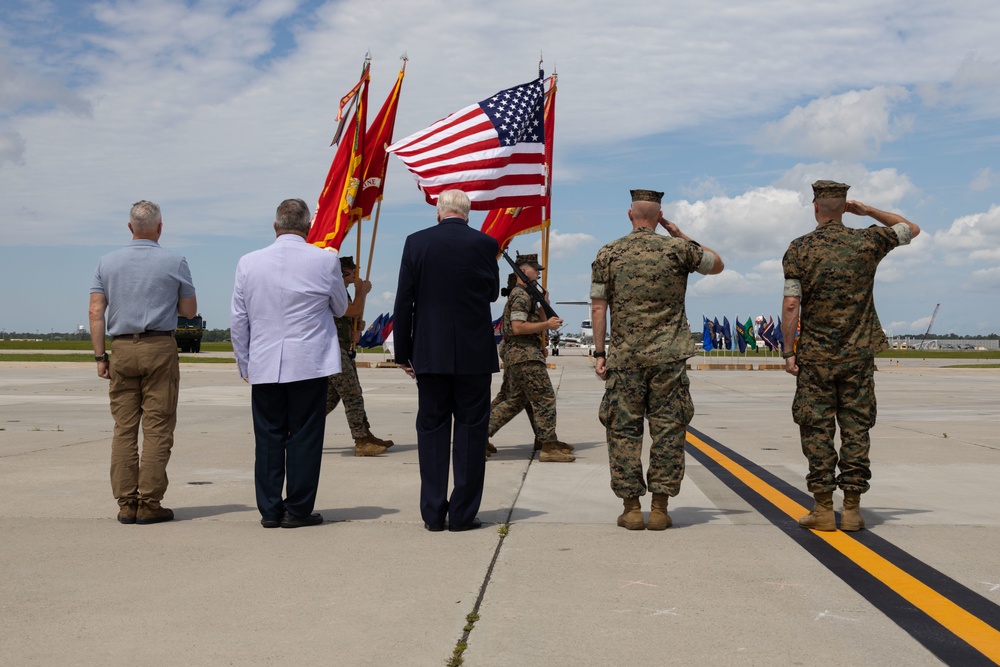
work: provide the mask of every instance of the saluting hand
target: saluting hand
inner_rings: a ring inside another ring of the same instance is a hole
[[[860,216],[866,216],[869,214],[868,207],[859,201],[851,200],[847,201],[845,210],[849,213]]]
[[[664,217],[661,210],[658,220],[658,223],[673,237],[685,238],[684,234],[683,234],[675,223],[668,220]]]

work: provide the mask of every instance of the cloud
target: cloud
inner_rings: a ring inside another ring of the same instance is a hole
[[[713,197],[707,200],[672,202],[664,206],[664,215],[678,225],[681,230],[697,241],[717,251],[726,263],[732,258],[751,258],[763,255],[781,255],[790,240],[809,230],[813,224],[810,212],[804,208],[798,192],[768,186],[754,189],[735,197]]]
[[[987,167],[979,170],[976,176],[969,185],[969,189],[975,192],[979,192],[991,189],[996,185],[996,177],[991,168]]]
[[[705,176],[694,179],[689,185],[679,187],[680,192],[686,199],[698,199],[706,197],[719,196],[723,196],[727,193],[718,180],[712,177]]]
[[[596,243],[596,239],[591,235],[584,233],[561,233],[555,229],[550,230],[549,245],[549,249],[550,255],[559,258],[567,257],[582,248]]]
[[[814,100],[803,107],[798,105],[781,120],[765,124],[755,144],[761,151],[790,155],[805,155],[816,158],[840,160],[857,160],[877,155],[883,143],[895,140],[912,128],[912,117],[893,114],[894,108],[909,98],[908,90],[900,86],[878,86],[868,90],[855,90]]]
[[[761,296],[765,302],[780,303],[783,284],[783,272],[780,260],[768,260],[758,264],[751,270],[743,273],[727,268],[722,273],[711,276],[701,276],[689,286],[688,295],[697,298],[708,298],[726,296]]]
[[[14,130],[0,130],[0,168],[6,163],[17,165],[24,165],[25,142],[22,136]]]
[[[976,270],[971,275],[969,281],[965,283],[964,287],[969,290],[976,291],[986,291],[995,295],[997,290],[1000,289],[1000,266],[991,268]]]
[[[991,59],[981,53],[973,52],[967,54],[950,77],[938,82],[924,82],[918,89],[924,103],[930,107],[967,107],[978,117],[990,117],[1000,110],[1000,58]]]
[[[775,186],[790,189],[800,193],[803,205],[809,205],[812,199],[811,184],[817,180],[829,179],[849,184],[851,188],[847,197],[884,209],[892,209],[918,195],[920,191],[908,176],[900,173],[894,168],[871,170],[863,164],[847,162],[820,162],[822,163],[798,164],[791,168],[776,181]]]
[[[987,212],[964,216],[955,220],[948,229],[933,233],[933,242],[936,249],[947,263],[953,265],[963,265],[972,262],[1000,262],[1000,205],[993,205]]]

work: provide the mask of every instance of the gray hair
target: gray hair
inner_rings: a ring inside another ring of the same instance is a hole
[[[157,226],[162,222],[160,207],[154,203],[146,200],[142,200],[133,204],[130,213],[130,222],[133,232],[143,234],[156,232]]]
[[[291,231],[308,234],[310,227],[310,212],[307,204],[302,200],[297,198],[284,200],[277,208],[275,224],[277,230]]]
[[[471,204],[468,196],[464,191],[452,189],[441,192],[438,197],[437,204],[437,213],[442,219],[448,217],[460,217],[468,221]]]

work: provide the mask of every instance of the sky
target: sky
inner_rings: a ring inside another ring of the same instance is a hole
[[[469,104],[536,77],[540,56],[547,74],[558,73],[548,289],[556,302],[588,299],[591,263],[601,246],[629,232],[630,188],[662,190],[664,214],[692,238],[717,251],[727,266],[720,276],[691,275],[686,307],[693,328],[700,328],[701,317],[778,316],[782,294],[781,258],[790,241],[814,228],[810,183],[827,178],[852,185],[849,197],[905,216],[923,230],[911,245],[894,250],[880,265],[874,296],[883,326],[893,335],[923,334],[938,303],[933,333],[1000,334],[1000,4],[992,0],[935,3],[865,0],[810,4],[797,0],[630,2],[613,6],[590,0],[467,2],[384,0],[5,0],[0,20],[0,331],[64,332],[86,325],[89,291],[98,257],[129,242],[128,211],[142,198],[160,203],[165,226],[160,244],[188,257],[201,310],[210,328],[227,328],[235,265],[241,255],[272,243],[274,210],[284,198],[316,202],[335,150],[331,145],[338,101],[358,79],[366,51],[372,55],[370,105],[377,110],[394,84],[403,53],[408,59],[394,137],[402,138]],[[392,156],[374,247],[366,319],[391,310],[405,235],[434,223],[435,215],[398,159]],[[589,314],[589,307],[557,306],[572,333]],[[515,237],[512,251],[538,252],[540,234]],[[361,225],[363,274],[374,224]],[[874,220],[846,215],[849,227],[875,225]],[[350,234],[343,254],[354,254],[356,235]],[[473,211],[470,224],[480,227],[485,213]]]

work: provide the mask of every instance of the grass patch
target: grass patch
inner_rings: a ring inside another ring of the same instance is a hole
[[[0,353],[0,362],[80,362],[95,363],[92,351],[88,354],[69,353],[63,354],[56,353],[34,354],[27,353],[11,354]],[[181,354],[179,358],[180,363],[214,363],[231,364],[235,363],[235,358],[206,357],[195,355]]]
[[[51,341],[47,340],[33,341],[16,341],[6,340],[0,341],[0,350],[63,350],[70,351],[77,350],[81,351],[93,349],[89,338],[85,340],[73,340]],[[232,352],[232,342],[207,342],[203,341],[200,348],[204,352]],[[106,348],[110,349],[110,340],[108,340]]]

